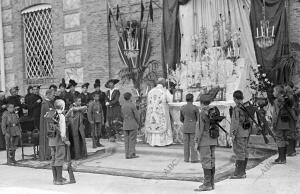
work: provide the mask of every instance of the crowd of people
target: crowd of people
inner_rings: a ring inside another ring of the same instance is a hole
[[[120,81],[116,79],[112,79],[106,82],[105,87],[109,89],[106,93],[100,90],[100,80],[96,79],[94,85],[94,92],[88,93],[89,83],[85,83],[81,86],[82,92],[76,91],[77,83],[73,80],[69,80],[68,85],[63,78],[61,82],[58,86],[53,84],[46,91],[44,96],[40,96],[40,86],[28,86],[27,93],[24,97],[19,95],[19,87],[14,87],[10,89],[10,96],[6,97],[4,92],[0,92],[0,115],[2,126],[2,130],[0,136],[0,148],[10,150],[8,156],[8,163],[15,162],[14,154],[16,147],[19,143],[19,137],[21,137],[21,126],[23,119],[32,121],[33,129],[27,129],[39,133],[39,159],[42,161],[51,159],[51,150],[49,146],[49,140],[48,135],[49,123],[45,117],[49,110],[54,109],[54,102],[59,99],[63,100],[65,104],[64,113],[66,120],[67,136],[70,143],[71,159],[81,159],[87,157],[87,151],[85,137],[92,137],[93,148],[104,146],[100,142],[100,138],[107,138],[111,141],[115,141],[119,134],[122,127],[122,121],[121,108],[119,100],[120,96],[120,91],[114,87]]]

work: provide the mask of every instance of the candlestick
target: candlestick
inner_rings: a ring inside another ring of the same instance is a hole
[[[265,36],[263,34],[263,27],[261,25],[261,36]]]
[[[146,94],[147,96],[148,92],[148,85],[147,87],[145,95]]]
[[[274,37],[274,27],[273,25],[272,32],[272,37]]]
[[[266,35],[268,38],[268,29],[267,27]]]
[[[138,40],[137,38],[137,49],[139,49]]]
[[[258,37],[259,37],[259,33],[258,28],[256,28],[257,36]]]

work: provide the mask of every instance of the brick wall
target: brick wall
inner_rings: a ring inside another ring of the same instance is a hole
[[[300,1],[298,0],[290,0],[289,13],[289,30],[290,42],[294,42],[299,44],[300,46]],[[297,72],[294,77],[294,83],[298,86],[296,87],[300,88],[300,67],[299,69],[300,61],[300,51],[295,51],[295,50],[291,52],[295,57],[297,61],[296,66],[297,70],[295,71]]]
[[[117,43],[118,37],[117,32],[113,24],[111,30],[107,32],[107,10],[105,0],[1,0],[2,10],[4,35],[6,84],[7,88],[16,85],[21,86],[21,93],[25,92],[28,85],[26,81],[23,47],[21,14],[21,10],[40,3],[48,3],[52,6],[53,36],[54,78],[53,80],[48,80],[43,84],[43,88],[47,88],[52,82],[58,84],[63,77],[66,77],[66,71],[77,74],[79,82],[89,82],[93,85],[94,80],[98,78],[102,80],[102,85],[109,77],[116,78],[119,71],[124,65],[121,61],[117,49]],[[152,42],[153,51],[151,59],[161,60],[161,32],[162,10],[153,4],[154,10],[154,23],[150,21],[148,29]],[[113,9],[115,14],[116,5],[119,4],[121,13],[121,17],[124,21],[131,20],[138,20],[140,17],[140,0],[110,0],[110,5]],[[300,43],[300,4],[299,0],[290,0],[289,14],[290,41]],[[295,81],[300,84],[300,68],[298,68],[297,76],[295,76]],[[148,12],[148,0],[145,6],[144,24],[146,20]],[[294,52],[299,66],[300,52]],[[162,0],[157,0],[158,4],[162,6]],[[123,87],[127,89],[130,87]]]

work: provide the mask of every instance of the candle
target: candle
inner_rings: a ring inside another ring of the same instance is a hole
[[[261,36],[264,36],[263,27],[261,27]]]
[[[138,42],[138,38],[137,41],[137,49],[139,49]]]
[[[167,71],[167,75],[168,77],[168,73],[169,69],[168,71],[169,67],[168,69],[168,64],[166,64]]]
[[[126,41],[124,41],[124,48],[126,51]]]
[[[145,95],[146,94],[147,96],[148,92],[148,85],[147,87]]]
[[[274,27],[273,25],[272,32],[272,37],[274,37]]]
[[[136,88],[137,95],[140,96],[138,90]]]
[[[266,35],[268,38],[268,29],[267,27]]]
[[[258,36],[259,32],[257,27],[256,29],[257,35],[257,39],[259,35]]]

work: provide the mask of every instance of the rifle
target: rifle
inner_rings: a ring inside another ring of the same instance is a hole
[[[275,137],[267,122],[267,121],[264,115],[262,115],[262,113],[258,110],[259,111],[256,111],[257,116],[258,114],[258,118],[259,122],[262,122],[263,124],[263,129],[262,133],[264,133],[265,135],[266,130],[268,134],[275,140]]]
[[[258,128],[260,128],[260,130],[264,131],[263,127],[259,124],[256,122],[256,121],[248,111],[245,106],[241,103],[238,104],[242,107],[242,110],[248,115]],[[267,145],[269,142],[268,138],[267,138],[265,133],[263,131],[262,134],[264,140]],[[248,137],[248,141],[249,141],[252,130],[252,127]]]
[[[217,125],[224,133],[228,135],[228,132],[218,123],[221,122],[224,118],[225,120],[225,116],[218,116],[217,118],[211,119],[212,123],[213,124]]]
[[[76,183],[75,177],[73,171],[71,158],[70,149],[70,145],[66,145],[67,157],[67,164],[68,162],[67,166],[67,170],[69,175],[70,183]]]

